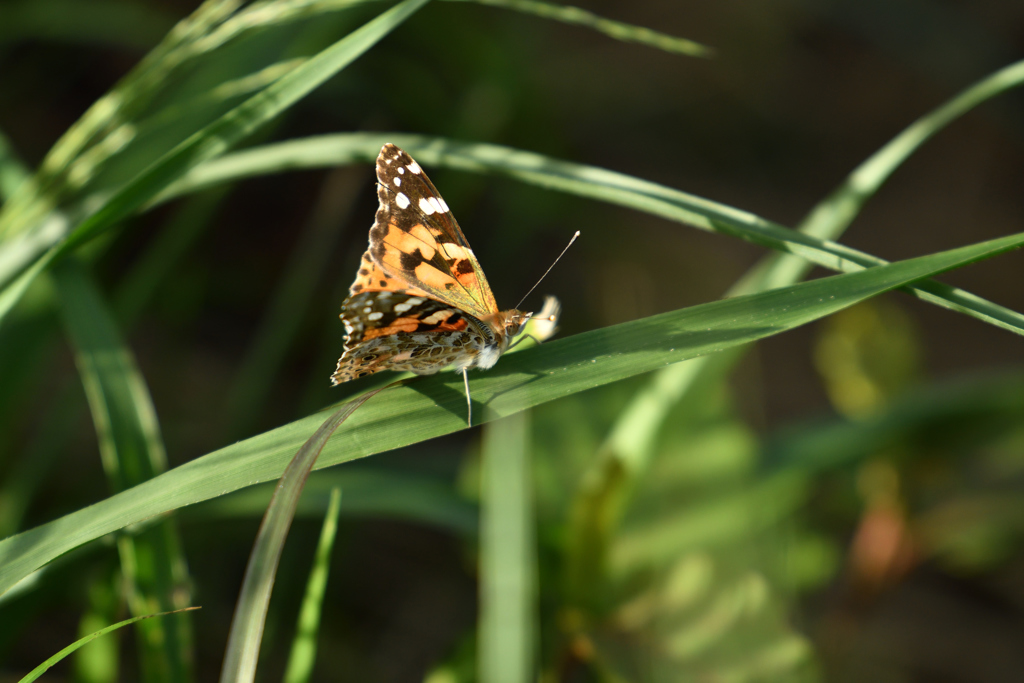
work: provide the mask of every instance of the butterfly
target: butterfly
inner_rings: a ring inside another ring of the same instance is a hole
[[[344,351],[331,378],[334,385],[385,370],[408,371],[421,375],[432,374],[450,366],[463,373],[470,423],[472,408],[467,371],[472,368],[488,369],[494,365],[532,315],[515,309],[499,310],[485,275],[451,211],[420,166],[403,150],[390,143],[383,146],[376,160],[378,207],[369,235],[369,243],[340,315],[346,331]]]

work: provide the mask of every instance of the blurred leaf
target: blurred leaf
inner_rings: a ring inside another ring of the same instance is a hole
[[[65,321],[76,352],[76,360],[96,429],[103,466],[112,490],[116,493],[153,478],[166,470],[166,458],[155,412],[148,390],[131,353],[121,339],[110,313],[85,269],[75,259],[67,259],[53,273]],[[130,609],[137,615],[151,612],[153,608],[171,611],[189,604],[188,572],[179,537],[172,521],[165,519],[135,538],[121,537],[118,542]],[[141,660],[146,680],[179,682],[191,679],[192,644],[189,623],[183,614],[168,621],[158,620],[140,626],[138,632],[142,641]]]
[[[480,559],[479,680],[485,683],[518,683],[535,679],[534,646],[537,639],[534,541],[533,536],[533,504],[530,486],[530,466],[528,413],[524,411],[490,423],[484,428]]]
[[[912,383],[918,380],[921,366],[919,344],[910,321],[900,309],[884,302],[871,301],[855,306],[829,318],[819,333],[814,352],[815,367],[823,379],[825,387],[834,406],[842,413],[852,417],[863,415],[879,407],[891,397],[906,390]]]
[[[474,380],[473,395],[487,408],[483,421],[520,412],[526,408],[684,360],[776,334],[830,314],[885,291],[1013,249],[1024,243],[1024,234],[752,295],[714,302],[557,340],[505,359],[496,369]],[[0,541],[0,593],[59,554],[79,545],[143,519],[278,476],[285,460],[323,417],[318,414],[219,450],[101,502],[14,537]],[[356,415],[338,439],[330,443],[321,466],[347,461],[461,429],[464,424],[464,397],[460,383],[450,372],[400,383]]]
[[[122,577],[117,571],[113,575],[105,571],[100,575],[90,577],[87,589],[88,606],[80,618],[78,631],[82,638],[103,628],[114,620],[122,608],[121,593],[117,586]],[[73,660],[76,683],[112,683],[118,680],[120,669],[119,665],[120,645],[117,638],[96,638],[76,651]]]
[[[375,390],[345,404],[329,417],[297,451],[282,475],[258,532],[246,570],[231,626],[220,678],[222,683],[251,683],[254,679],[267,611],[277,568],[298,502],[307,478],[327,441],[337,428],[362,405],[381,390]]]
[[[330,559],[336,532],[341,500],[341,488],[332,488],[330,495],[330,501],[324,519],[319,542],[300,611],[295,637],[293,641],[284,677],[284,683],[306,683],[310,680],[315,662],[322,604],[324,600],[330,564]]]
[[[915,451],[927,451],[939,446],[964,449],[993,440],[1019,426],[1024,418],[1024,373],[1018,368],[1001,370],[997,375],[984,375],[934,383],[910,391],[891,400],[884,409],[855,421],[836,420],[813,426],[806,425],[781,431],[766,442],[761,461],[768,472],[817,471],[855,464],[880,452],[886,452],[901,444],[906,452],[914,442],[919,444]]]
[[[435,137],[375,133],[326,135],[255,147],[198,166],[154,201],[159,202],[215,184],[292,169],[332,166],[360,161],[373,162],[385,141],[400,145],[424,165],[437,165],[465,171],[499,173],[530,184],[624,206],[712,232],[720,233],[793,255],[833,271],[852,272],[887,263],[878,257],[835,243],[794,231],[749,213],[644,180],[599,168],[553,159],[538,154],[495,145],[458,142]],[[906,287],[907,292],[923,300],[970,316],[1024,336],[1024,315],[951,286],[928,279]],[[1018,81],[1024,81],[1024,62],[1015,72]]]

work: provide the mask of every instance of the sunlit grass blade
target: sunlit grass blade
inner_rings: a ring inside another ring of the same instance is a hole
[[[68,259],[52,272],[66,325],[75,348],[76,361],[95,425],[103,467],[113,492],[119,492],[150,479],[166,470],[166,458],[154,407],[146,385],[130,351],[123,342],[111,315],[96,286],[83,266],[73,259]],[[117,540],[129,606],[135,615],[148,613],[155,609],[172,611],[190,603],[187,566],[173,520],[165,519],[134,538],[124,537]],[[147,680],[176,682],[189,680],[192,645],[188,619],[180,615],[169,620],[156,620],[140,626],[142,666]]]
[[[586,27],[618,40],[636,43],[673,53],[696,57],[711,57],[714,50],[697,42],[669,35],[646,28],[604,18],[577,7],[556,4],[534,0],[449,0],[453,1],[474,2],[485,5],[505,8],[570,24]]]
[[[138,616],[110,625],[76,641],[51,657],[20,679],[19,683],[31,683],[39,679],[47,670],[70,654],[97,638],[130,624],[146,619],[199,609],[199,607],[188,607],[172,612],[168,612]]]
[[[507,175],[522,182],[632,208],[694,227],[742,239],[838,272],[851,272],[888,263],[883,259],[834,242],[797,232],[749,213],[641,179],[600,168],[558,160],[530,152],[495,145],[459,142],[433,137],[376,133],[327,135],[252,148],[198,166],[159,198],[159,202],[212,184],[300,168],[311,168],[374,161],[383,142],[392,142],[404,148],[421,163],[468,171]],[[1024,315],[943,283],[927,280],[908,286],[907,291],[918,298],[973,317],[1024,336]]]
[[[297,451],[282,475],[272,500],[266,511],[249,560],[233,619],[220,677],[221,683],[251,683],[254,678],[267,610],[279,561],[304,484],[327,441],[339,426],[380,389],[366,394],[345,404],[329,417]]]
[[[0,292],[0,317],[4,316],[43,265],[59,254],[64,254],[109,228],[141,206],[195,165],[216,157],[278,115],[365,52],[422,6],[428,0],[404,0],[333,44],[286,74],[184,141],[117,192],[103,199],[92,214],[70,230],[61,242],[60,230],[44,236],[33,233],[32,247],[11,253],[6,242],[0,250],[3,286]],[[50,250],[41,253],[48,245]]]
[[[341,489],[335,487],[330,494],[330,499],[324,520],[314,562],[308,579],[306,590],[300,610],[296,633],[289,656],[284,677],[284,683],[306,683],[310,680],[315,662],[321,611],[325,593],[330,564],[330,557],[336,533],[341,500]]]
[[[480,553],[479,680],[485,683],[518,683],[535,679],[533,655],[537,629],[533,503],[530,484],[528,411],[486,424],[484,429],[482,473],[482,516]]]
[[[1023,246],[1024,233],[856,272],[823,278],[767,292],[700,305],[565,338],[504,358],[494,369],[471,377],[473,397],[487,408],[485,420],[506,416],[562,397],[789,330],[845,308],[876,295]],[[59,554],[103,535],[158,514],[278,477],[292,454],[317,427],[324,416],[316,414],[196,459],[106,500],[0,542],[0,593]],[[328,443],[319,464],[327,467],[463,429],[465,425],[465,401],[461,380],[451,372],[404,382],[354,415],[338,438]]]

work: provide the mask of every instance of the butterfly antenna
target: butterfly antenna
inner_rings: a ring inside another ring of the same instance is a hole
[[[532,288],[526,293],[515,307],[515,309],[519,309],[519,307],[525,300],[536,288],[551,271],[555,265],[572,245],[580,235],[580,231],[577,230],[567,245]]]

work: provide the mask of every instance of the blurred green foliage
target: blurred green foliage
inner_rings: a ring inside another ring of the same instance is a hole
[[[493,371],[471,375],[484,433],[463,432],[461,380],[444,374],[375,395],[324,449],[323,466],[406,447],[313,473],[298,506],[263,635],[260,679],[454,682],[471,681],[1013,681],[1021,670],[1024,444],[1024,289],[1017,252],[951,276],[961,288],[920,278],[1020,245],[1020,116],[1024,63],[1003,68],[1020,49],[1020,8],[911,3],[589,4],[576,8],[529,0],[382,3],[353,0],[94,2],[38,0],[0,4],[0,537],[0,642],[0,680],[16,680],[71,642],[123,619],[201,603],[203,610],[150,619],[90,642],[46,674],[77,681],[205,681],[219,671],[248,553],[274,477],[324,418],[323,407],[394,379],[375,377],[331,391],[326,380],[342,345],[338,311],[375,210],[369,165],[383,134],[341,131],[386,131],[426,165],[472,241],[501,303],[525,293],[576,228],[584,236],[541,287],[563,300],[562,339],[504,358]],[[847,275],[794,288],[815,264]],[[343,490],[337,542],[332,539],[338,487]],[[836,310],[809,332],[791,329]],[[898,285],[911,294],[869,298]],[[730,301],[690,310],[727,292]]]

